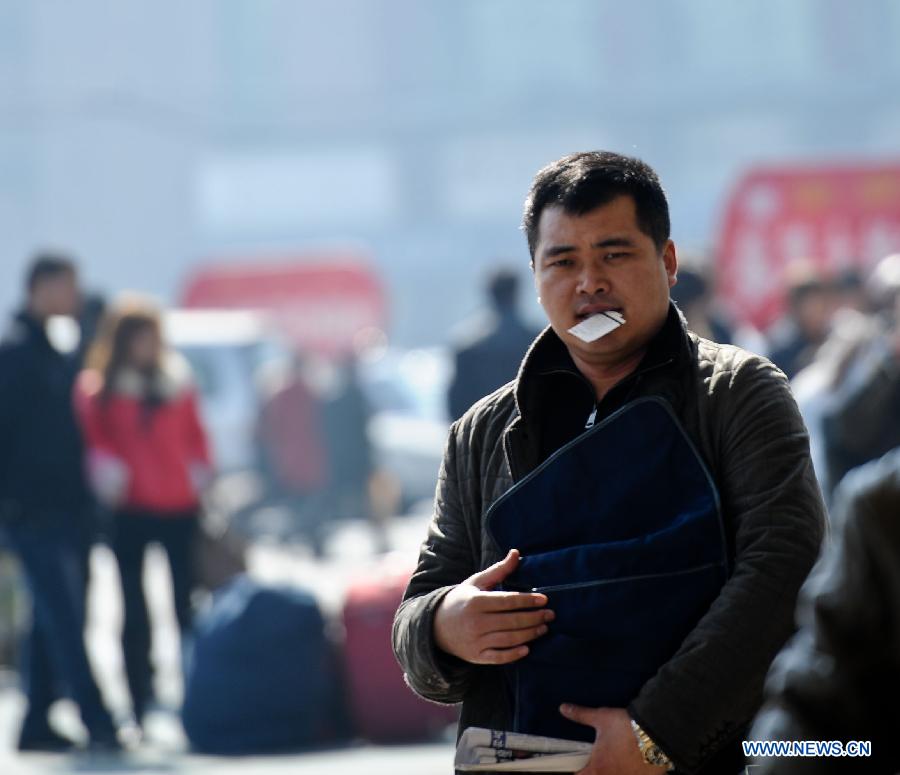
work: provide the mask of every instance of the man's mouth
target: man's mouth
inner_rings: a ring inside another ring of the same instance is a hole
[[[623,317],[623,308],[606,305],[589,305],[575,312],[575,316],[576,320],[581,321],[585,320],[598,314],[606,314],[613,313],[614,316]]]

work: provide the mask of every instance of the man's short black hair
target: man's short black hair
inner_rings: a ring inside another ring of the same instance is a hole
[[[68,273],[75,274],[76,270],[75,262],[71,258],[59,253],[42,252],[35,255],[32,260],[26,275],[26,289],[30,294],[39,283],[46,279]]]
[[[530,253],[533,261],[538,239],[538,225],[543,210],[549,206],[560,206],[569,215],[583,215],[623,195],[631,196],[635,204],[638,228],[652,239],[658,250],[662,250],[670,235],[670,220],[667,199],[654,170],[641,160],[606,151],[578,152],[564,157],[540,170],[535,177],[525,203],[522,227],[526,234]]]

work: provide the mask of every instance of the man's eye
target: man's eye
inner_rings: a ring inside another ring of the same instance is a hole
[[[564,258],[562,259],[558,259],[552,262],[552,266],[566,267],[573,265],[572,259]]]
[[[614,253],[608,253],[604,256],[606,260],[614,260],[621,259],[627,257],[628,253],[622,252],[616,252]]]

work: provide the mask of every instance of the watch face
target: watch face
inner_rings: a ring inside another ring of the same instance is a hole
[[[670,763],[667,756],[657,747],[651,744],[645,753],[645,760],[649,763],[655,765],[667,765]]]
[[[649,736],[636,722],[632,720],[631,724],[637,740],[639,748],[645,763],[657,766],[665,766],[671,768],[672,763],[668,756],[663,752]]]
[[[673,767],[673,763],[669,757],[659,748],[655,744],[651,743],[651,746],[648,752],[649,756],[648,757],[649,763],[656,765],[665,766],[670,769]]]

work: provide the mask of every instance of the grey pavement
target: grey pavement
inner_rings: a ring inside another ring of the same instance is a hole
[[[151,554],[147,562],[145,583],[154,631],[154,658],[160,707],[148,715],[142,744],[120,756],[19,754],[13,749],[23,706],[14,672],[0,673],[0,775],[51,773],[171,773],[202,774],[235,773],[303,773],[327,775],[362,772],[371,775],[445,775],[452,772],[452,732],[441,743],[401,746],[377,746],[359,743],[336,749],[288,755],[232,758],[202,756],[191,753],[173,708],[177,708],[181,697],[180,659],[177,632],[169,601],[169,578],[162,556]],[[427,516],[395,518],[387,531],[393,552],[387,557],[375,555],[375,539],[366,523],[339,524],[326,543],[326,556],[318,561],[306,547],[261,541],[253,544],[248,555],[249,572],[255,577],[273,583],[297,584],[315,592],[327,614],[339,612],[346,586],[385,564],[411,568],[425,533]],[[108,550],[100,546],[92,557],[93,582],[89,604],[87,640],[90,657],[107,704],[119,715],[126,715],[128,706],[118,635],[121,619],[121,600],[114,561]],[[85,736],[73,704],[62,700],[53,708],[52,721],[56,727],[76,738]]]
[[[175,754],[148,749],[118,757],[63,756],[44,754],[15,755],[7,754],[0,755],[0,771],[5,775],[55,775],[59,773],[121,773],[126,775],[180,773],[187,775],[215,775],[223,774],[262,775],[291,772],[301,775],[342,775],[356,773],[371,775],[451,775],[453,750],[449,745],[422,745],[399,747],[361,747],[338,751],[282,756],[232,758],[228,759]]]

